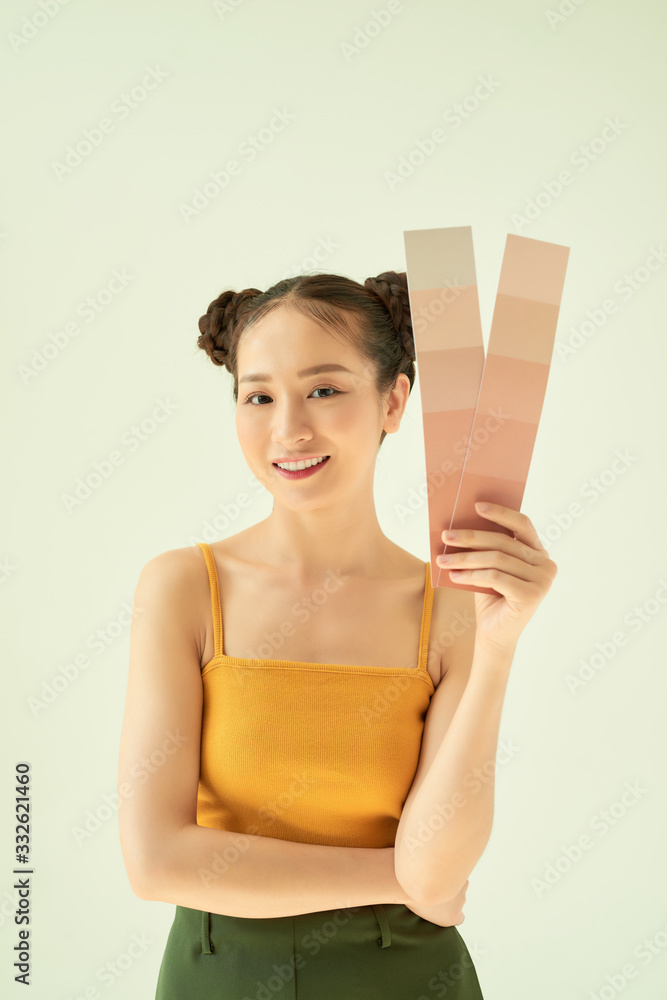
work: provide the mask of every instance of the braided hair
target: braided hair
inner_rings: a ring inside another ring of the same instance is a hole
[[[199,320],[198,346],[206,352],[214,364],[225,367],[234,377],[233,401],[238,401],[237,355],[240,339],[245,328],[258,321],[279,304],[293,307],[322,325],[332,328],[347,341],[352,343],[362,357],[373,364],[375,372],[375,387],[378,397],[383,397],[395,386],[398,375],[402,373],[408,377],[411,391],[414,383],[416,354],[405,272],[388,271],[365,280],[363,285],[343,275],[324,273],[295,276],[281,280],[265,291],[250,287],[241,291],[226,290],[210,303],[206,312]],[[387,433],[383,430],[380,445]]]

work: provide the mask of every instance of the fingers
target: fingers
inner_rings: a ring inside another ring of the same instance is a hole
[[[497,504],[477,502],[475,506],[476,512],[482,516],[505,526],[512,530],[520,541],[539,552],[546,552],[540,541],[536,530],[528,516],[514,509]],[[482,505],[486,506],[487,510],[482,510]]]
[[[464,581],[472,574],[475,581],[481,581],[481,572],[485,572],[489,580],[489,573],[495,579],[500,579],[502,575],[510,576],[515,579],[530,582],[537,580],[542,569],[527,562],[517,555],[511,555],[503,551],[493,550],[489,551],[473,551],[461,553],[454,552],[436,556],[436,565],[457,573],[452,579]]]
[[[543,557],[543,553],[524,543],[519,539],[498,531],[494,532],[477,529],[456,529],[452,536],[452,531],[443,531],[441,537],[447,549],[459,547],[478,549],[491,549],[498,550],[519,558],[531,564],[537,564]]]

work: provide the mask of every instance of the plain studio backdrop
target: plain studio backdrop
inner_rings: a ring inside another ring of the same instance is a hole
[[[522,507],[560,568],[555,583],[519,641],[501,723],[493,834],[470,880],[462,933],[488,1000],[659,999],[667,981],[667,911],[664,905],[664,664],[667,569],[664,522],[664,328],[667,228],[664,181],[665,7],[660,3],[581,0],[454,4],[432,0],[317,3],[240,0],[210,3],[13,0],[3,5],[3,203],[1,219],[4,437],[1,563],[4,656],[0,854],[0,992],[7,998],[27,995],[15,981],[15,764],[31,763],[31,996],[36,1000],[147,1000],[152,994],[174,906],[135,898],[125,875],[118,837],[117,762],[128,667],[130,606],[141,567],[158,553],[235,533],[269,515],[272,498],[251,476],[236,441],[231,376],[196,347],[198,317],[223,289],[268,286],[287,274],[325,270],[362,280],[388,269],[405,270],[403,230],[471,225],[486,344],[507,232],[572,247],[546,397]],[[418,381],[399,432],[386,438],[377,461],[376,499],[381,525],[390,539],[427,560],[427,506],[414,501],[426,477]]]

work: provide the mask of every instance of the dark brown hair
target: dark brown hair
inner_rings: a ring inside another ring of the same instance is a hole
[[[375,391],[380,399],[393,388],[400,373],[408,375],[411,392],[415,377],[415,349],[409,303],[406,273],[389,271],[366,279],[363,285],[343,275],[327,273],[299,275],[281,280],[264,292],[252,287],[239,292],[226,290],[210,303],[206,312],[199,320],[200,335],[197,342],[216,365],[225,366],[234,377],[233,399],[238,402],[237,354],[241,336],[246,327],[259,320],[279,304],[294,308],[354,345],[362,357],[375,365]],[[383,430],[379,442],[380,446],[387,433]]]

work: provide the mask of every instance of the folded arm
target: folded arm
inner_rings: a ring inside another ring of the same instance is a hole
[[[210,602],[206,569],[198,547],[165,552],[148,562],[141,572],[134,599],[129,671],[119,759],[119,829],[123,858],[133,893],[140,897],[238,917],[278,917],[335,908],[386,902],[406,902],[410,899],[395,875],[394,848],[372,849],[305,844],[208,828],[196,824],[203,694],[201,674],[202,627],[200,610]]]
[[[426,716],[419,761],[414,780],[403,807],[395,842],[396,873],[400,883],[411,896],[434,905],[456,896],[461,890],[487,845],[492,829],[494,808],[495,764],[500,720],[513,654],[496,654],[485,650],[475,639],[475,627],[471,624],[458,638],[447,654],[443,677],[434,693]],[[459,620],[474,620],[474,593],[452,590],[448,595],[452,611],[459,611]]]

